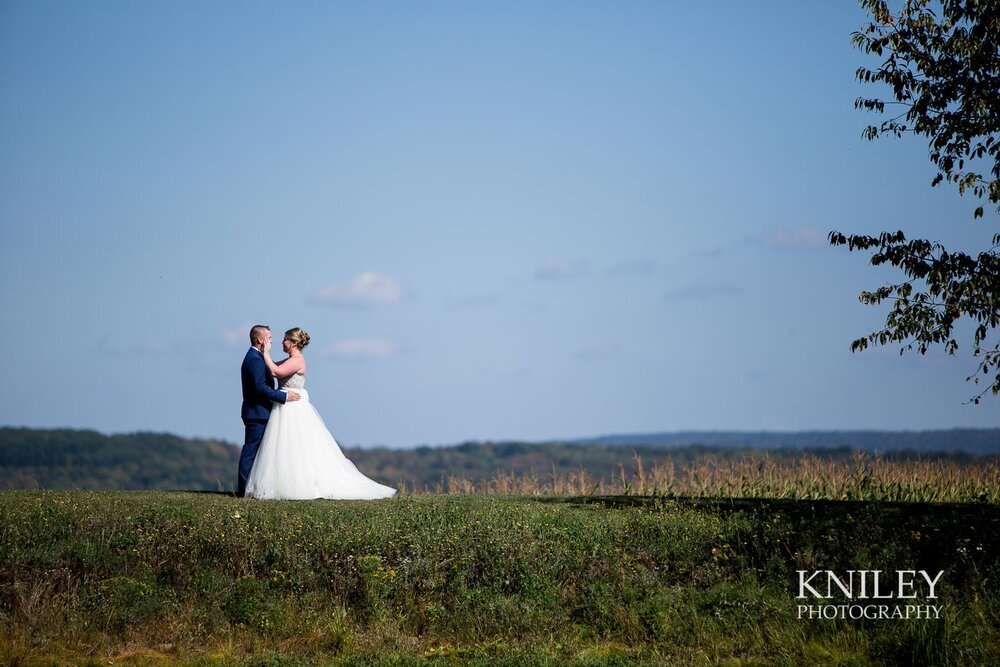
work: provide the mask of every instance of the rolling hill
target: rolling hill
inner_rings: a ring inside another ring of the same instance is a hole
[[[432,488],[452,475],[473,481],[493,478],[499,471],[516,474],[534,473],[543,478],[553,473],[583,470],[592,478],[606,478],[617,473],[621,464],[630,469],[634,455],[648,462],[669,460],[680,465],[706,456],[739,457],[766,448],[772,458],[797,458],[804,449],[832,458],[847,459],[854,450],[879,450],[887,456],[909,458],[931,455],[966,461],[1000,453],[1000,429],[906,432],[847,432],[765,433],[702,432],[620,435],[562,442],[467,442],[459,445],[408,449],[368,448],[345,448],[345,452],[366,475],[395,486],[405,481],[409,487]],[[155,490],[180,489],[213,491],[232,490],[240,447],[218,440],[185,438],[170,434],[143,432],[108,435],[89,430],[56,429],[52,430],[0,427],[0,489],[52,489]]]

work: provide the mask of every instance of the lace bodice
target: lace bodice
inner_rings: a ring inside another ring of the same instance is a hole
[[[305,381],[304,376],[301,372],[297,372],[292,375],[284,378],[279,378],[279,390],[291,389],[294,390],[304,388]]]

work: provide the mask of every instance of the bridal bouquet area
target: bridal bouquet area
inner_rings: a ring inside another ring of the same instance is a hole
[[[479,664],[485,665],[576,664],[1000,664],[1000,513],[989,497],[960,502],[699,496],[626,493],[615,495],[517,495],[412,493],[377,501],[256,501],[208,492],[7,491],[0,493],[0,663],[10,665],[194,665]],[[934,608],[934,614],[857,616],[841,603],[850,581],[854,607]],[[936,576],[934,588],[921,587],[920,571]],[[870,586],[859,599],[859,582]],[[821,610],[802,615],[803,605]]]

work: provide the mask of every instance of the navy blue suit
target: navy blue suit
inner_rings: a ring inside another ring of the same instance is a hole
[[[262,353],[255,348],[250,348],[245,356],[241,369],[241,377],[243,397],[241,414],[245,427],[245,440],[239,463],[237,495],[241,497],[245,495],[246,484],[267,424],[273,402],[286,403],[287,393],[274,389],[274,378],[267,368]]]

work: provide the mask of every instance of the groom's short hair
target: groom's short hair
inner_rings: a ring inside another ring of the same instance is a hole
[[[249,334],[250,340],[252,346],[257,344],[259,339],[263,336],[264,330],[269,331],[269,325],[254,325],[251,329]]]

